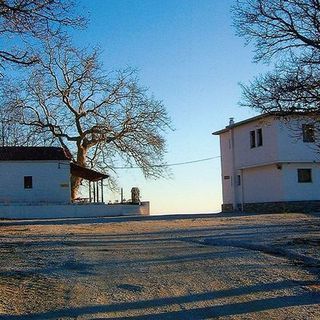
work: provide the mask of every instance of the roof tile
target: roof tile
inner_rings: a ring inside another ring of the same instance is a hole
[[[15,161],[36,160],[71,160],[71,155],[64,149],[60,147],[26,147],[21,146],[17,147],[0,147],[0,161]]]

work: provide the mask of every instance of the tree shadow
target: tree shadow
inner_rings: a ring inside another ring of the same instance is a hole
[[[237,288],[186,295],[161,298],[150,300],[145,300],[105,305],[96,305],[68,308],[37,313],[18,315],[0,315],[0,320],[31,320],[56,319],[64,317],[69,317],[92,316],[104,313],[112,314],[118,312],[126,312],[126,315],[122,317],[112,317],[112,319],[204,319],[209,317],[228,316],[264,311],[288,307],[308,305],[315,305],[320,303],[320,294],[306,291],[302,294],[286,296],[286,295],[237,303],[233,303],[203,307],[198,307],[176,311],[156,312],[150,314],[150,308],[167,307],[171,305],[196,303],[215,300],[221,298],[235,297],[245,295],[252,295],[256,293],[269,293],[273,291],[291,289],[298,287],[311,285],[316,283],[311,281],[293,281],[285,280],[279,282],[258,284]],[[144,315],[134,316],[130,316],[130,311],[141,311]],[[128,286],[126,283],[119,286]],[[104,319],[100,317],[95,319]]]

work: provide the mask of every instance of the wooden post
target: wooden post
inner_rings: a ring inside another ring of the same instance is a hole
[[[91,181],[89,181],[89,201],[91,204],[92,200],[92,196],[91,185]]]
[[[98,181],[96,181],[97,195],[97,202],[99,202],[99,188]]]
[[[96,202],[96,192],[95,183],[93,180],[93,202]]]
[[[103,179],[101,179],[101,198],[102,202],[104,202],[104,198],[103,187]]]

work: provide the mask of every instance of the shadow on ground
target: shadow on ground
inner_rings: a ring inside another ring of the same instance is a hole
[[[186,304],[207,301],[213,302],[217,299],[221,298],[267,292],[292,288],[296,286],[309,286],[316,283],[308,281],[282,281],[282,282],[262,284],[226,290],[181,296],[122,303],[107,305],[89,306],[63,309],[39,313],[18,315],[1,315],[0,320],[31,320],[56,319],[66,317],[92,316],[102,314],[106,317],[108,313],[124,312],[140,310],[161,307],[165,307],[176,304]],[[290,296],[282,296],[249,301],[238,303],[220,305],[216,305],[205,307],[186,309],[178,311],[163,312],[156,314],[147,314],[136,316],[111,317],[114,319],[204,319],[210,317],[225,316],[229,316],[262,311],[276,309],[285,307],[313,305],[320,303],[320,295],[306,291],[305,294]],[[94,318],[90,317],[90,319],[105,319],[103,318]]]

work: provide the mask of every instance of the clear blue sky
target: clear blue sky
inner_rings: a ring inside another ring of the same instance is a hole
[[[83,0],[77,3],[84,13],[90,16],[87,30],[74,32],[75,41],[82,45],[99,45],[103,51],[103,59],[106,69],[117,69],[129,66],[137,68],[139,72],[141,83],[150,88],[150,92],[163,101],[171,117],[176,130],[167,135],[168,153],[166,157],[168,163],[182,162],[217,156],[220,154],[218,137],[210,135],[214,131],[227,126],[229,117],[235,117],[236,122],[256,114],[251,110],[240,108],[237,104],[240,98],[239,82],[246,82],[264,70],[265,66],[252,63],[252,48],[245,47],[243,39],[236,37],[231,18],[230,7],[234,1],[222,0],[97,0],[87,1]],[[151,201],[151,212],[156,213],[181,212],[212,212],[220,210],[221,200],[220,158],[209,161],[186,165],[171,167],[173,179],[145,180],[138,170],[119,170],[119,185],[124,188],[125,197],[129,198],[131,186],[136,186],[140,188],[143,199]],[[118,199],[120,195],[108,193],[110,199]]]

